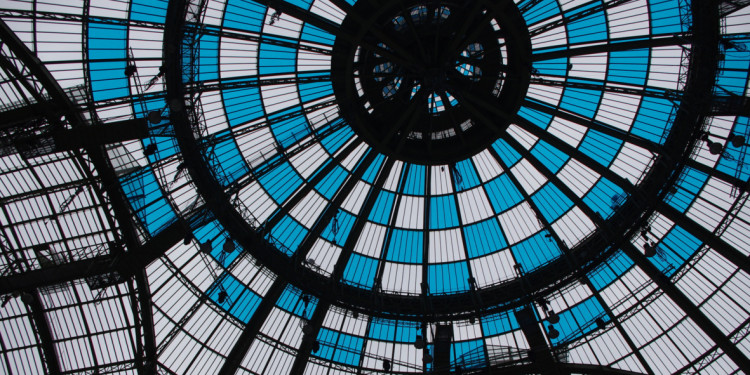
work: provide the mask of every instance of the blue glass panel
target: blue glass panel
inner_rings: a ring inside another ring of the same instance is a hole
[[[538,126],[542,129],[547,129],[551,122],[552,116],[542,112],[522,106],[519,111],[519,115],[527,120],[533,124]]]
[[[568,58],[556,58],[558,59],[553,59],[533,62],[533,68],[537,70],[539,74],[544,75],[561,76],[565,76],[567,72],[568,66]]]
[[[503,174],[488,182],[485,186],[486,190],[495,213],[501,213],[521,202],[523,197],[517,188],[506,174]]]
[[[396,321],[379,318],[373,318],[369,326],[369,330],[368,337],[374,339],[384,341],[394,341],[396,334]]]
[[[679,226],[675,226],[662,240],[657,246],[656,256],[648,259],[659,268],[665,271],[666,275],[670,276],[678,269],[699,249],[702,244],[697,238]]]
[[[321,143],[326,150],[331,154],[335,154],[346,142],[352,138],[353,132],[350,127],[346,126],[338,130],[331,135],[323,139]]]
[[[209,147],[206,152],[209,165],[219,181],[225,186],[227,186],[249,172],[247,165],[233,138],[230,137],[221,142],[217,143],[214,147]]]
[[[343,333],[339,333],[337,348],[332,358],[333,361],[352,366],[359,366],[360,358],[364,340],[362,338]]]
[[[202,35],[199,41],[199,48],[198,46],[199,54],[197,64],[199,70],[198,79],[203,81],[208,80],[214,80],[219,78],[219,62],[218,64],[219,37],[211,35]]]
[[[573,202],[552,183],[547,183],[536,193],[530,197],[539,209],[548,223],[553,223],[573,206]]]
[[[290,3],[301,8],[306,10],[309,9],[313,1],[311,0],[284,0],[285,2]]]
[[[518,153],[511,147],[502,139],[499,139],[492,144],[493,149],[497,152],[504,164],[509,168],[516,164],[521,158],[521,155]]]
[[[636,85],[645,85],[648,69],[649,55],[650,49],[637,49],[639,50],[617,51],[610,52],[609,66],[607,78],[611,81],[625,83]]]
[[[604,11],[602,10],[584,18],[568,24],[567,27],[569,43],[582,43],[606,40],[608,36],[606,20]],[[565,16],[570,17],[590,9],[601,5],[600,3],[592,1],[589,5],[582,6],[570,11],[566,12]]]
[[[593,187],[588,194],[584,196],[583,201],[596,212],[604,218],[609,217],[614,211],[623,202],[626,197],[623,189],[611,182],[605,178],[601,178]]]
[[[696,195],[702,188],[707,180],[708,175],[695,169],[689,167],[685,167],[678,183],[678,188],[676,193],[670,196],[668,202],[679,211],[685,212],[695,199]]]
[[[484,340],[478,339],[479,340],[464,341],[451,344],[451,362],[461,366],[462,369],[469,369],[485,365],[486,357],[484,349]],[[469,366],[474,363],[477,366]],[[468,362],[470,365],[466,366]]]
[[[387,261],[422,264],[423,244],[423,232],[419,231],[393,229],[391,232],[391,236],[386,257]]]
[[[219,284],[213,285],[208,295],[216,304],[226,310],[236,318],[244,323],[248,323],[261,301],[260,297],[232,276],[232,275],[224,273],[220,278]],[[222,289],[228,294],[228,297],[220,304],[218,296]]]
[[[649,2],[651,26],[653,34],[670,33],[677,33],[683,31],[680,20],[680,5],[678,0],[653,0]]]
[[[388,225],[388,223],[395,199],[395,194],[394,194],[384,190],[380,192],[372,210],[369,214],[369,220],[383,225]]]
[[[632,260],[628,257],[624,255],[621,251],[617,251],[612,257],[610,257],[607,263],[601,267],[592,271],[588,275],[590,280],[596,290],[601,290],[617,279],[633,266]]]
[[[343,210],[339,210],[339,211],[335,218],[330,221],[320,236],[331,242],[338,245],[343,246],[345,240],[347,239],[355,221],[356,217]],[[336,231],[333,230],[334,226],[338,228]]]
[[[561,255],[560,250],[555,242],[549,239],[544,237],[545,232],[540,232],[517,244],[511,247],[516,260],[523,268],[524,272],[529,272],[555,259]]]
[[[596,324],[593,323],[596,318],[605,316],[605,311],[599,302],[593,297],[592,297],[574,306],[567,310],[558,313],[561,321],[554,326],[560,333],[559,337],[555,339],[551,339],[551,343],[555,344],[564,340],[567,341],[580,337],[596,328]]]
[[[288,284],[277,301],[276,306],[288,312],[297,316],[302,316],[305,309],[304,304],[302,300],[300,291],[296,288]],[[313,311],[316,303],[311,302],[308,307],[307,311],[308,317]],[[310,301],[315,301],[316,298],[310,297]]]
[[[242,88],[244,89],[227,90],[223,90],[222,94],[224,101],[224,106],[230,127],[234,127],[246,123],[263,116],[264,113],[258,88]]]
[[[279,204],[283,203],[303,182],[301,178],[294,170],[288,162],[283,162],[275,168],[263,175],[259,179],[260,183],[273,199]]]
[[[563,96],[560,104],[560,108],[574,112],[588,118],[593,118],[595,114],[601,99],[602,91],[598,91],[583,89],[579,89],[565,88]]]
[[[147,157],[151,163],[168,158],[178,153],[179,149],[174,137],[160,137],[151,136],[151,137],[142,139],[144,149],[150,145],[155,144],[157,148],[155,149],[157,150],[154,154],[147,156]]]
[[[456,163],[454,168],[452,171],[454,183],[456,187],[456,191],[460,191],[467,190],[479,185],[480,181],[477,175],[477,173],[470,159],[467,159]]]
[[[332,86],[330,82],[313,82],[311,83],[304,83],[298,84],[299,90],[300,95],[303,102],[308,102],[320,99],[327,96],[333,95],[333,90]],[[329,119],[333,120],[334,118]]]
[[[168,1],[166,0],[131,0],[130,19],[134,20],[159,23],[165,23],[166,12]]]
[[[634,135],[639,136],[659,144],[664,143],[662,138],[665,134],[665,127],[671,126],[670,115],[673,109],[673,103],[665,99],[649,97],[643,97],[641,105],[630,132]]]
[[[468,284],[469,274],[466,262],[453,262],[455,263],[433,264],[428,266],[428,281],[431,294],[437,294],[461,292],[469,289]]]
[[[296,70],[296,50],[292,48],[262,43],[260,46],[258,61],[259,74],[264,75],[286,73],[294,73]]]
[[[540,140],[530,151],[533,156],[537,159],[549,170],[553,173],[557,173],[569,158],[569,156],[546,142]]]
[[[488,316],[481,319],[482,329],[486,337],[502,334],[519,329],[519,325],[512,310]]]
[[[278,143],[285,149],[301,140],[310,134],[310,127],[305,117],[301,116],[297,116],[289,119],[271,123],[271,129]],[[276,113],[268,119],[273,120],[282,116],[284,116],[292,112],[300,111],[303,107],[299,106]]]
[[[340,188],[349,175],[347,171],[337,165],[315,186],[316,190],[329,200],[333,199],[334,195]]]
[[[308,23],[306,23],[302,30],[301,39],[307,41],[329,45],[333,45],[335,40],[335,36],[319,28]]]
[[[127,29],[124,25],[101,24],[91,22],[88,27],[88,57],[93,61],[89,63],[89,70],[92,94],[95,101],[105,100],[129,95],[129,82],[125,74],[126,62],[126,45]],[[99,60],[112,60],[105,62],[95,62]]]
[[[561,13],[557,0],[541,0],[532,7],[522,14],[528,26],[535,23],[554,16]],[[528,3],[532,3],[532,0],[525,0],[519,4],[519,8],[523,9]]]
[[[746,167],[750,164],[750,153],[747,145],[737,148],[731,145],[725,148],[725,150],[718,162],[717,166],[717,170],[734,176],[740,180],[747,181],[750,177],[750,168]],[[750,118],[737,116],[732,132],[737,135],[745,135],[746,139],[750,138]]]
[[[722,95],[730,94],[740,96],[744,96],[748,73],[748,53],[739,52],[730,50],[726,52],[724,59],[719,70],[716,84],[720,89]]]
[[[608,167],[614,159],[623,143],[623,141],[594,130],[589,130],[579,146],[579,150],[597,162],[606,167]]]
[[[154,174],[150,167],[145,167],[132,172],[120,178],[120,184],[131,206],[135,212],[138,219],[146,228],[151,235],[157,234],[178,218],[172,208],[162,196],[162,192]]]
[[[454,195],[448,195],[446,196],[438,196],[430,199],[430,221],[429,225],[430,229],[441,229],[458,226],[458,216]]]
[[[344,272],[344,280],[350,283],[370,288],[373,286],[377,269],[378,261],[372,258],[353,253],[350,258]]]
[[[296,252],[297,249],[308,232],[304,227],[288,215],[284,215],[284,217],[271,229],[270,236],[276,240],[278,245],[279,243],[287,249],[278,249],[284,252],[287,250],[292,253]]]
[[[225,27],[236,28],[253,32],[260,32],[265,18],[266,7],[259,4],[253,1],[247,0],[228,0],[224,15],[223,24]]]
[[[371,184],[374,183],[375,179],[379,172],[385,158],[383,154],[378,154],[373,162],[369,165],[362,178],[365,181]]]
[[[426,168],[422,165],[410,164],[409,170],[406,183],[404,184],[404,188],[403,190],[404,194],[417,195],[424,195],[425,181]]]
[[[463,231],[469,257],[473,259],[496,251],[508,247],[498,222],[494,217],[489,219],[475,224],[464,226]]]

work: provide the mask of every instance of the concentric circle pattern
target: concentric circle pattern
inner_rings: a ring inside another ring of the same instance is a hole
[[[95,1],[15,0],[0,2],[0,350],[0,373],[330,374],[399,373],[740,373],[750,366],[750,291],[748,180],[750,41],[749,1],[647,0],[120,0]]]
[[[530,73],[530,44],[525,24],[516,6],[509,1],[486,6],[481,3],[440,2],[370,6],[366,1],[357,3],[340,27],[350,37],[336,38],[331,68],[334,91],[339,103],[347,103],[342,115],[353,129],[378,151],[398,159],[423,164],[455,163],[486,149],[506,128],[509,121],[500,119],[487,122],[473,116],[471,105],[461,104],[479,93],[486,94],[494,106],[509,117],[516,113],[527,90]],[[363,15],[376,15],[365,23]]]

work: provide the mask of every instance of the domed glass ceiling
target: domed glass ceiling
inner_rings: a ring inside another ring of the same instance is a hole
[[[433,369],[424,354],[436,355],[437,323],[453,323],[450,363],[454,370],[528,362],[529,342],[517,317],[530,305],[550,348],[564,363],[603,366],[640,373],[737,373],[748,350],[747,240],[748,232],[746,145],[736,137],[750,135],[747,113],[731,108],[733,98],[748,97],[748,8],[723,12],[718,70],[694,60],[703,42],[693,34],[699,5],[680,0],[391,1],[379,5],[345,0],[285,1],[217,0],[197,1],[113,0],[59,4],[19,0],[0,4],[0,17],[35,55],[90,122],[113,127],[121,121],[148,119],[148,135],[105,145],[106,164],[89,148],[31,154],[14,142],[1,145],[3,276],[46,268],[44,250],[73,261],[95,259],[114,243],[128,237],[126,252],[163,247],[140,279],[101,289],[79,280],[33,292],[31,303],[7,296],[2,313],[3,369],[10,373],[44,372],[55,362],[61,371],[141,371],[145,365],[166,373],[342,373],[382,371],[386,360],[396,373]],[[3,105],[43,101],[53,91],[44,79],[21,89],[8,66],[3,67]],[[702,125],[689,121],[701,73],[715,97]],[[40,77],[7,41],[1,55],[27,77]],[[118,193],[130,218],[116,216]],[[33,259],[18,269],[16,252]],[[413,345],[418,334],[427,340],[424,350]],[[37,333],[46,319],[50,337]],[[560,318],[550,333],[553,310]]]
[[[606,220],[611,217],[650,172],[653,161],[660,157],[680,100],[683,47],[674,38],[684,31],[678,8],[626,4],[531,2],[517,6],[527,26],[506,22],[482,4],[404,4],[381,10],[370,31],[354,31],[368,8],[341,4],[345,9],[306,2],[275,8],[229,2],[222,15],[206,16],[189,52],[197,57],[191,76],[184,76],[190,89],[199,93],[205,122],[195,131],[201,155],[237,210],[263,231],[282,253],[303,259],[319,274],[333,275],[350,285],[392,293],[420,294],[424,282],[431,294],[467,292],[472,278],[479,289],[517,277],[516,264],[527,273],[553,261],[591,235],[598,225],[591,212]],[[446,59],[454,73],[440,72],[430,78],[419,78],[419,69],[441,69],[446,63],[418,57],[400,55],[403,50],[422,48],[425,55],[450,55],[442,49],[441,29],[462,31],[477,39],[459,40],[456,57]],[[481,65],[490,83],[476,82],[465,70],[472,65],[459,58],[476,45],[488,62]],[[512,100],[493,88],[509,81],[516,97],[525,79],[529,88],[518,109],[494,107]],[[488,26],[464,31],[464,20],[473,10]],[[505,46],[520,43],[529,37],[533,53],[529,56]],[[384,54],[417,65],[412,69],[389,63]],[[201,87],[211,80],[232,84],[207,92]],[[403,121],[403,128],[426,129],[434,126],[437,131],[390,129],[386,125]],[[497,125],[499,111],[510,117],[507,125]],[[342,26],[352,38],[333,36]],[[398,120],[398,113],[415,113],[411,119]],[[529,27],[516,35],[504,29]],[[426,160],[403,149],[411,149],[428,156]],[[294,18],[295,11],[316,16]],[[499,127],[475,134],[473,129]],[[463,122],[474,124],[474,128],[461,128]]]

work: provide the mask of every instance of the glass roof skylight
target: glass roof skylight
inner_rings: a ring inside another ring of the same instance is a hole
[[[532,366],[526,313],[563,369],[586,373],[585,364],[640,373],[739,373],[748,362],[748,249],[748,96],[750,8],[722,2],[718,9],[686,0],[359,1],[349,0],[128,0],[49,2],[12,0],[0,4],[0,111],[9,123],[0,126],[0,354],[0,373],[122,372],[296,374],[383,372],[419,373],[435,369],[440,327],[451,323],[450,368],[468,370],[494,366]]]

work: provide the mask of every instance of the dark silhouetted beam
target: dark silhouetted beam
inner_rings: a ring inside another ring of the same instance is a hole
[[[599,121],[589,119],[575,113],[552,107],[536,101],[526,99],[523,104],[525,107],[539,111],[583,126],[629,143],[633,144],[651,152],[662,153],[662,146],[647,139],[633,135],[633,134],[611,126]]]
[[[734,176],[708,166],[693,159],[691,159],[685,164],[689,167],[721,180],[740,189],[742,191],[746,191],[750,185],[750,180],[742,180]]]
[[[148,123],[145,117],[127,120],[94,125],[86,127],[79,127],[54,133],[53,135],[56,145],[59,149],[75,149],[88,146],[103,145],[125,141],[142,139],[148,137]]]
[[[642,375],[641,373],[604,366],[587,364],[565,363],[557,363],[555,366],[558,373],[562,375],[584,374],[591,375]],[[539,372],[534,364],[515,364],[511,366],[491,366],[487,373],[495,375],[525,375]]]
[[[255,338],[287,284],[282,278],[277,278],[269,289],[254,313],[252,317],[246,325],[231,350],[218,374],[221,375],[228,375],[235,374]]]
[[[658,98],[672,100],[678,100],[681,94],[673,90],[650,87],[629,87],[624,85],[586,79],[588,82],[584,82],[577,80],[573,80],[566,76],[550,75],[544,75],[544,77],[531,77],[530,84],[588,90],[596,92],[606,92],[627,95]],[[552,78],[547,80],[545,77]]]
[[[0,129],[6,129],[14,127],[16,125],[30,122],[42,118],[45,113],[58,113],[59,109],[55,103],[50,101],[42,102],[34,103],[6,110],[0,113],[0,118],[2,121],[0,124]]]
[[[359,164],[357,168],[339,190],[316,222],[300,244],[295,256],[301,259],[306,259],[307,254],[317,240],[333,218],[339,211],[344,201],[355,187],[378,154],[371,149],[363,160]],[[305,186],[310,188],[318,184],[313,182]],[[293,204],[284,207],[294,207]]]
[[[44,313],[44,308],[41,302],[38,292],[34,290],[30,290],[22,293],[21,298],[23,302],[25,302],[33,320],[34,325],[36,329],[36,333],[39,335],[41,348],[45,358],[45,362],[48,372],[53,375],[62,373],[59,365],[57,353],[48,321]]]
[[[571,13],[571,15],[567,17],[564,15],[559,19],[555,21],[547,23],[537,28],[530,29],[529,32],[530,36],[533,37],[561,26],[572,23],[590,16],[629,2],[634,0],[611,0],[607,2],[592,1],[570,10],[565,13]],[[580,9],[585,7],[591,3],[597,4],[582,11],[577,11]]]
[[[302,375],[305,369],[314,344],[330,305],[319,301],[311,318],[307,324],[308,333],[304,334],[299,350],[291,369],[290,375]]]
[[[731,358],[737,365],[740,369],[750,369],[750,360],[740,348],[730,341],[714,323],[711,318],[707,317],[699,308],[695,306],[687,296],[680,291],[674,283],[655,266],[651,262],[644,254],[639,251],[628,241],[624,243],[621,248],[626,255],[678,306],[685,312],[687,316]]]
[[[367,215],[362,214],[357,216],[349,235],[346,240],[335,266],[331,278],[338,281],[342,277],[354,248],[367,221]],[[371,212],[395,162],[395,158],[387,158],[382,165],[378,176],[375,182],[372,186],[360,211],[365,214]]]
[[[746,273],[750,274],[750,259],[744,254],[698,223],[686,216],[684,212],[679,211],[667,203],[662,202],[657,210],[666,217],[693,235],[698,239],[738,267]]]
[[[711,101],[711,115],[716,116],[728,116],[732,115],[743,116],[750,116],[750,98],[742,96],[726,95],[722,95],[718,96],[714,96]]]
[[[130,251],[114,255],[101,256],[50,267],[0,277],[0,295],[21,290],[34,289],[66,282],[79,280],[91,276],[115,272],[119,273],[124,278],[129,278],[141,271],[149,264],[162,255],[170,248],[185,237],[186,233],[185,227],[182,223],[176,222],[169,226],[140,247],[130,249]]]
[[[156,338],[153,315],[151,293],[145,269],[136,274],[134,278],[138,289],[138,302],[140,306],[141,325],[143,332],[144,351],[145,363],[143,363],[145,374],[151,375],[156,373],[157,358],[158,354],[156,348]]]
[[[687,44],[690,42],[689,37],[671,34],[669,35],[653,36],[649,39],[628,40],[620,40],[614,39],[607,42],[595,45],[589,45],[577,47],[572,45],[568,49],[545,52],[534,53],[532,56],[532,61],[539,61],[600,53],[622,51],[628,51],[640,49]]]
[[[737,11],[750,5],[750,0],[723,0],[719,2],[719,10],[721,15],[725,17]]]

